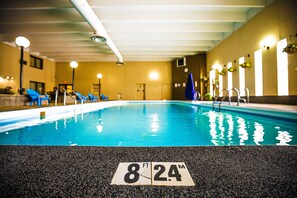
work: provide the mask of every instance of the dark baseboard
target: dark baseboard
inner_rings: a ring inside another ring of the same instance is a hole
[[[297,96],[250,96],[249,98],[249,102],[252,103],[270,104],[280,104],[293,105],[297,105]],[[232,102],[236,102],[236,96],[234,96],[231,98]],[[228,101],[228,98],[226,98],[225,101]],[[241,98],[245,98],[247,97],[243,97]]]

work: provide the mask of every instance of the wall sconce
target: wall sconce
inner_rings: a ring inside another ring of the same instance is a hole
[[[271,49],[269,48],[275,44],[275,38],[271,36],[265,38],[260,42],[260,46],[267,49],[267,50]]]
[[[1,80],[5,80],[3,79],[7,80],[11,80],[15,79],[11,76],[7,75],[3,76],[0,76]]]
[[[9,80],[13,80],[13,77],[11,76],[6,75],[5,78],[5,79]]]
[[[157,72],[152,72],[149,74],[149,78],[152,80],[158,80],[159,78],[159,73]]]
[[[215,70],[219,69],[220,66],[217,64],[216,64],[212,66],[212,69]]]

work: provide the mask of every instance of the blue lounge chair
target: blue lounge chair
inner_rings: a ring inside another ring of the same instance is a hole
[[[90,101],[97,101],[98,99],[98,97],[93,95],[90,93],[88,95]]]
[[[75,92],[77,96],[77,100],[78,102],[82,102],[82,101],[84,102],[88,99],[86,98],[88,97],[84,96],[78,92]]]
[[[100,95],[101,100],[109,100],[108,96],[106,96],[103,94]]]
[[[42,95],[37,92],[36,91],[31,89],[28,89],[26,90],[28,95],[30,98],[30,105],[31,107],[33,103],[37,102],[37,105],[40,106],[41,106],[43,100],[47,100],[48,102],[48,106],[50,103],[50,99],[48,95]]]

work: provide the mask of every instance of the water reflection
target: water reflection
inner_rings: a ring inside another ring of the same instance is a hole
[[[259,143],[264,141],[264,128],[260,123],[256,122],[254,124],[255,129],[253,137],[254,141],[256,145],[260,145],[261,144]]]
[[[100,133],[103,131],[103,122],[101,118],[97,120],[99,121],[98,122],[96,126],[97,132]]]
[[[103,121],[101,113],[101,110],[99,110],[98,113],[98,121],[96,127],[98,133],[102,133],[103,129]]]
[[[292,136],[286,131],[279,131],[278,134],[279,135],[275,138],[280,141],[278,142],[280,143],[275,143],[278,145],[289,145],[288,143],[292,141]]]
[[[210,130],[210,134],[212,138],[212,140],[211,140],[214,145],[219,145],[218,137],[216,133],[216,116],[217,118],[216,112],[212,111],[208,111],[210,112],[207,114],[209,116]]]
[[[67,126],[66,122],[67,124],[67,120],[64,116],[64,130]]]
[[[151,124],[150,124],[152,132],[156,132],[158,131],[160,127],[159,122],[159,115],[155,113],[150,115],[149,116],[150,120]]]
[[[223,124],[224,118],[223,116],[225,115],[223,113],[219,113],[218,118],[219,126],[219,130],[218,137],[221,141],[222,146],[224,143],[225,138],[224,137],[225,128]]]
[[[227,137],[229,141],[228,145],[231,145],[233,143],[232,140],[233,135],[234,125],[233,117],[229,114],[227,114],[227,122],[229,126],[228,130],[228,134]]]
[[[239,117],[238,117],[237,121],[238,125],[238,132],[240,140],[239,144],[241,145],[245,145],[245,143],[244,143],[247,139],[248,141],[248,134],[246,128],[245,120],[243,118]]]

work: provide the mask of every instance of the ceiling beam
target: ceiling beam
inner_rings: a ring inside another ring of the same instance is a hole
[[[138,33],[123,34],[120,32],[113,32],[115,33],[110,33],[111,38],[113,38],[113,40],[123,40],[127,39],[131,42],[131,46],[133,42],[137,43],[139,39],[152,40],[156,39],[161,40],[161,39],[168,40],[222,40],[223,38],[223,34],[221,33],[190,33],[186,32],[182,33],[183,32],[167,33],[166,32],[154,33],[155,32],[150,33],[142,32]]]
[[[85,22],[81,22],[77,23],[77,22],[72,23],[66,22],[68,23],[60,23],[56,24],[52,23],[47,24],[43,23],[37,24],[39,23],[29,24],[20,23],[6,24],[0,24],[0,33],[5,33],[3,34],[12,33],[20,33],[18,34],[25,33],[52,33],[69,32],[67,33],[83,32],[87,31],[92,32],[92,28]]]
[[[115,21],[119,22],[122,21],[151,22],[167,22],[174,21],[179,22],[183,21],[200,22],[245,22],[247,19],[247,14],[242,12],[236,12],[214,11],[186,11],[188,12],[183,11],[171,12],[172,11],[167,12],[163,12],[155,11],[157,12],[143,11],[135,11],[133,12],[116,12],[111,14],[105,13],[101,13],[97,12],[96,14],[99,16],[103,24],[104,23]]]
[[[109,23],[105,23],[104,25],[108,31],[109,32],[123,32],[127,33],[132,32],[232,32],[233,30],[233,23],[207,22],[209,23],[203,22],[154,22],[156,23],[149,22],[145,22],[141,21],[135,22],[128,21],[128,22],[124,21],[120,22],[116,21],[110,21]]]
[[[123,51],[138,51],[142,52],[149,51],[156,51],[157,48],[158,50],[159,51],[207,51],[211,48],[209,47],[191,46],[173,46],[175,47],[169,46],[120,46],[122,47],[118,47]]]
[[[93,6],[91,7],[102,6],[115,6],[113,5],[122,6],[174,6],[178,5],[183,6],[183,5],[190,6],[211,7],[263,7],[267,4],[267,0],[169,0],[171,1],[165,0],[160,0],[156,1],[148,0],[124,0],[126,1],[120,0],[88,0],[88,2]]]
[[[214,46],[216,43],[214,41],[210,40],[193,40],[195,41],[187,40],[165,40],[159,39],[161,40],[143,40],[135,42],[133,42],[133,46]],[[119,47],[122,46],[131,46],[131,42],[130,42],[126,40],[115,40],[115,42]]]
[[[4,0],[0,1],[0,10],[12,10],[16,9],[20,10],[24,10],[31,9],[29,10],[40,9],[55,9],[59,7],[72,7],[71,2],[70,4],[69,0],[35,0],[33,4],[31,0],[7,0],[3,1]]]
[[[13,10],[1,10],[0,15],[0,23],[24,23],[28,24],[35,23],[51,23],[72,22],[84,22],[83,18],[79,15],[75,8],[59,8],[57,9],[52,9],[26,10],[22,10],[20,11],[19,9]]]

